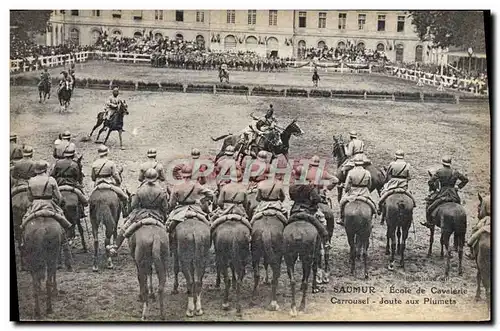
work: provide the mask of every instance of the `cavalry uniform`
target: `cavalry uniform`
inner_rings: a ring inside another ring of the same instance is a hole
[[[115,87],[112,94],[106,103],[106,106],[105,119],[108,120],[111,118],[115,111],[117,111],[119,106],[120,105],[122,101],[119,97],[119,91],[117,87]]]
[[[125,238],[129,238],[141,225],[157,225],[162,227],[166,220],[168,207],[167,200],[167,194],[163,188],[158,184],[158,172],[150,167],[145,173],[143,183],[139,187],[136,194],[132,197],[131,206],[131,212],[125,221],[123,226],[119,231],[116,245],[110,247],[110,251],[112,254],[116,254],[116,252],[123,242]]]
[[[43,69],[45,70],[40,74],[40,81],[38,85],[38,87],[42,86],[45,82],[48,84],[49,90],[50,90],[52,82],[51,81],[51,77],[49,73],[48,74],[47,69]],[[50,99],[50,96],[49,97]]]
[[[369,171],[363,168],[364,160],[363,155],[355,155],[354,162],[355,166],[347,175],[344,188],[345,194],[340,201],[341,221],[337,223],[344,226],[344,208],[346,204],[359,198],[371,206],[374,215],[376,215],[377,211],[376,205],[371,196],[369,189],[371,182],[371,175]]]
[[[342,167],[342,171],[345,173],[352,169],[354,166],[354,158],[356,155],[360,155],[364,158],[364,142],[361,140],[357,138],[357,132],[355,131],[351,131],[350,133],[350,137],[351,139],[347,145],[345,151],[348,158],[347,160]]]
[[[187,166],[195,170],[190,176],[196,178],[198,182],[202,185],[206,184],[207,181],[206,176],[200,176],[199,173],[206,171],[207,167],[206,165],[199,165],[198,169],[194,169],[196,164],[200,158],[201,153],[197,148],[193,148],[191,152],[191,160],[186,164],[179,164],[175,166],[173,170],[173,174],[174,178],[178,179],[178,180],[183,178],[182,173],[182,169]]]
[[[14,164],[11,171],[12,183],[11,183],[13,188],[16,187],[20,189],[24,190],[30,178],[34,177],[36,175],[35,170],[35,162],[32,160],[33,150],[30,146],[25,146],[23,150],[23,158]],[[12,196],[16,194],[18,190],[14,189],[11,191]]]
[[[56,180],[52,177],[48,176],[47,172],[48,168],[48,164],[44,161],[41,161],[36,164],[35,169],[36,176],[29,179],[28,184],[28,197],[32,203],[23,217],[21,228],[21,231],[31,219],[38,217],[54,217],[64,229],[68,229],[72,225],[65,217],[62,208],[58,205],[62,203],[62,198]]]
[[[240,168],[233,157],[234,153],[234,147],[230,145],[231,146],[227,146],[224,152],[224,155],[219,158],[216,163],[214,168],[216,177],[217,186],[219,191],[221,186],[232,181],[226,177],[231,177],[231,175],[234,175],[234,171],[238,170]]]
[[[10,161],[12,166],[16,161],[22,160],[23,156],[23,152],[21,146],[17,144],[17,136],[15,135],[10,135]]]
[[[143,182],[145,177],[144,176],[147,170],[149,169],[153,169],[157,172],[158,176],[158,180],[163,182],[165,181],[165,177],[163,165],[156,160],[156,158],[157,154],[156,149],[149,149],[147,153],[148,160],[142,164],[141,164],[140,168],[139,177],[138,181]]]
[[[248,171],[248,177],[249,183],[248,188],[250,192],[256,191],[258,183],[266,179],[268,174],[270,171],[270,165],[267,161],[267,152],[263,151],[260,151],[257,156],[255,160],[251,159],[249,164],[244,163],[244,172]],[[264,170],[258,170],[262,168]]]
[[[411,179],[410,172],[410,164],[404,161],[404,151],[398,150],[395,154],[396,160],[390,163],[387,171],[386,178],[386,182],[381,193],[381,196],[378,203],[379,209],[379,214],[383,213],[383,205],[385,201],[388,197],[394,193],[403,193],[410,197],[413,202],[415,208],[416,204],[415,200],[408,190],[408,183]],[[385,215],[383,214],[381,224],[383,224]]]
[[[277,125],[277,121],[273,114],[274,110],[271,104],[270,107],[267,111],[265,116],[262,118],[257,118],[252,116],[254,121],[247,128],[243,133],[240,142],[244,145],[246,149],[250,149],[250,146],[254,143],[258,136],[261,136],[274,129]]]
[[[70,144],[71,134],[69,131],[65,131],[62,135],[60,141],[59,139],[55,141],[54,146],[53,153],[53,157],[57,159],[64,159],[64,153],[68,148]]]
[[[98,148],[98,151],[100,158],[94,161],[92,165],[92,170],[91,177],[95,184],[95,189],[110,189],[115,192],[118,196],[122,204],[122,213],[126,216],[127,212],[127,208],[128,196],[119,186],[121,183],[121,179],[117,171],[115,163],[107,158],[108,152],[108,148],[103,145]]]
[[[214,195],[210,189],[204,187],[197,181],[191,179],[193,168],[189,166],[184,166],[181,173],[182,177],[185,178],[185,182],[174,186],[170,198],[168,206],[171,212],[167,224],[169,232],[173,232],[175,227],[178,222],[182,222],[187,216],[193,216],[209,225],[207,217],[209,210],[203,204],[202,200],[209,201],[213,201]]]
[[[318,205],[321,201],[321,198],[316,187],[309,184],[292,184],[289,188],[289,193],[290,199],[294,202],[290,211],[290,216],[288,223],[299,220],[306,220],[315,226],[324,243],[328,242],[328,233],[326,227],[314,216],[318,210]],[[302,169],[300,166],[295,172],[296,179],[301,178]]]
[[[285,195],[284,186],[282,181],[276,178],[269,177],[269,178],[259,182],[257,185],[257,192],[256,199],[258,204],[253,213],[251,224],[267,214],[271,214],[278,217],[286,226],[287,222],[287,217],[286,219],[287,211],[283,204],[286,196]]]
[[[55,165],[50,175],[57,180],[56,181],[59,187],[60,191],[68,190],[74,192],[78,197],[82,207],[88,206],[88,201],[83,192],[83,187],[82,183],[83,179],[79,164],[75,161],[73,159],[75,152],[74,144],[71,143],[68,147],[64,153],[65,158],[61,160],[56,161]],[[83,207],[82,212],[80,215],[83,215]]]
[[[454,202],[460,204],[461,202],[457,189],[455,187],[457,181],[461,181],[458,185],[459,189],[463,188],[468,182],[468,178],[456,170],[451,168],[451,157],[444,157],[442,160],[443,167],[438,170],[431,178],[428,182],[430,190],[434,191],[427,197],[426,223],[421,223],[425,226],[429,227],[431,223],[431,216],[433,211],[441,204],[445,202]]]
[[[68,90],[72,90],[72,85],[73,83],[72,76],[67,73],[69,72],[63,71],[60,73],[64,76],[63,77],[59,82],[59,85],[58,92],[64,87]]]

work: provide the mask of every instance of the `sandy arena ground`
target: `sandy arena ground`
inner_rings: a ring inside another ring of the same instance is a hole
[[[350,129],[356,129],[366,144],[367,154],[375,165],[388,165],[396,148],[406,151],[406,158],[413,166],[411,189],[418,203],[414,213],[415,224],[407,241],[406,270],[388,271],[385,250],[385,227],[375,222],[369,254],[369,280],[363,280],[360,263],[356,277],[349,276],[348,257],[349,248],[344,229],[337,225],[334,232],[331,259],[331,283],[323,286],[324,292],[312,295],[309,290],[306,313],[300,313],[296,320],[357,320],[436,320],[451,321],[488,319],[485,301],[475,302],[476,267],[472,261],[464,260],[464,275],[457,276],[457,253],[453,254],[450,279],[442,280],[445,261],[439,258],[439,229],[436,233],[433,256],[427,259],[429,231],[419,223],[424,220],[425,198],[427,191],[427,169],[439,166],[442,154],[451,154],[454,166],[469,176],[470,182],[460,193],[468,214],[468,229],[476,222],[477,193],[487,193],[490,189],[490,115],[488,105],[429,104],[371,101],[345,101],[317,99],[251,97],[142,92],[121,92],[129,105],[130,115],[125,118],[124,150],[119,150],[117,133],[113,133],[109,142],[110,158],[124,167],[125,185],[132,191],[136,190],[139,165],[145,160],[147,148],[154,147],[158,150],[158,159],[165,164],[176,157],[187,155],[194,146],[205,154],[215,155],[222,142],[214,143],[209,138],[232,132],[239,132],[249,123],[249,113],[262,114],[270,102],[274,104],[276,118],[285,126],[296,116],[305,135],[291,139],[290,158],[310,157],[315,154],[326,159],[332,171],[332,135],[342,133],[345,137]],[[60,293],[55,303],[55,313],[45,318],[49,320],[94,321],[136,321],[140,319],[141,305],[137,300],[139,291],[135,268],[126,243],[115,260],[115,270],[107,270],[102,256],[100,273],[91,271],[92,253],[83,253],[78,239],[74,250],[75,272],[58,271],[57,277]],[[59,114],[56,100],[51,99],[45,104],[38,104],[35,87],[11,87],[11,132],[17,133],[20,142],[34,146],[34,158],[52,161],[52,143],[60,132],[69,129],[80,152],[84,154],[85,187],[88,193],[91,189],[90,165],[97,156],[97,146],[92,142],[80,142],[81,138],[87,135],[95,122],[95,117],[109,95],[109,91],[76,90],[68,114]],[[284,262],[278,292],[279,312],[266,311],[270,296],[270,287],[260,284],[259,305],[253,308],[248,305],[254,278],[249,263],[242,292],[244,314],[242,319],[236,317],[234,309],[226,312],[221,309],[223,291],[214,289],[215,275],[213,261],[204,280],[203,302],[205,314],[189,321],[289,321],[290,294],[289,283]],[[166,298],[167,320],[185,321],[186,298],[183,275],[180,275],[180,294],[171,295],[172,271],[170,267]],[[18,272],[19,311],[22,320],[31,320],[33,309],[31,277],[25,272]],[[331,299],[364,299],[366,294],[334,294],[334,288],[349,286],[372,285],[377,293],[370,295],[370,305],[331,304]],[[351,75],[347,78],[334,75],[330,84],[345,80],[345,85],[366,88],[358,84],[361,76]],[[465,295],[430,294],[432,287],[467,290]],[[455,300],[456,304],[423,304],[423,297]],[[390,293],[390,286],[411,288],[412,294],[400,295]],[[134,67],[121,79],[144,78],[138,74],[144,67]],[[412,89],[402,81],[392,79],[387,88]],[[382,299],[403,298],[403,304],[395,305],[377,303]],[[152,320],[159,316],[156,302],[150,312]],[[339,211],[335,193],[331,192],[337,219]],[[419,304],[405,304],[405,298],[421,300]],[[95,70],[77,75],[87,77],[94,75]],[[426,295],[415,293],[419,287],[426,289]],[[365,85],[376,86],[375,81],[364,80]],[[103,238],[100,238],[101,250],[103,255]],[[302,276],[298,265],[296,277]],[[92,241],[85,233],[87,243]]]

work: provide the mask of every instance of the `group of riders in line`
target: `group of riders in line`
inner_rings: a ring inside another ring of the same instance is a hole
[[[72,93],[72,92],[76,86],[75,69],[74,62],[68,70],[64,70],[60,73],[61,75],[58,86],[57,94],[59,94],[59,91],[64,88]],[[40,75],[40,80],[38,84],[39,91],[46,89],[48,94],[48,98],[50,99],[50,93],[52,86],[52,79],[47,67],[44,67]]]
[[[322,238],[324,247],[328,248],[330,244],[326,227],[326,219],[319,205],[326,202],[326,191],[331,190],[337,185],[343,185],[345,193],[340,202],[340,225],[344,225],[344,208],[347,202],[361,199],[372,207],[372,220],[382,213],[384,200],[396,190],[402,191],[416,203],[408,188],[408,183],[411,179],[411,166],[404,158],[404,152],[400,150],[395,151],[395,159],[387,168],[385,184],[378,204],[373,200],[369,189],[372,180],[370,172],[364,168],[367,162],[364,142],[358,138],[357,132],[350,131],[350,140],[345,148],[348,159],[340,168],[346,175],[345,183],[340,183],[337,177],[320,168],[320,158],[316,155],[311,158],[309,164],[295,166],[292,171],[292,182],[289,187],[289,195],[294,204],[288,213],[284,207],[285,193],[284,176],[272,172],[267,151],[260,151],[250,167],[236,162],[234,145],[225,149],[224,156],[216,160],[215,171],[217,188],[215,192],[207,187],[207,178],[197,176],[203,169],[197,169],[197,161],[200,157],[200,151],[196,149],[191,150],[191,161],[174,168],[173,177],[185,181],[172,187],[159,185],[167,179],[163,165],[156,159],[157,153],[153,147],[147,151],[147,161],[141,165],[138,179],[140,183],[136,193],[132,197],[132,212],[128,210],[129,196],[120,186],[123,182],[120,167],[108,157],[109,149],[104,145],[99,146],[97,152],[99,157],[92,163],[91,176],[95,190],[112,190],[119,197],[126,225],[120,233],[116,244],[107,248],[111,253],[115,252],[124,240],[124,230],[146,217],[152,217],[162,223],[166,223],[170,233],[187,212],[195,213],[199,219],[211,225],[213,229],[228,219],[228,215],[237,215],[240,221],[251,228],[249,220],[259,216],[265,210],[274,210],[285,220],[294,213],[305,213]],[[56,141],[53,152],[55,163],[51,168],[47,161],[33,161],[33,147],[17,145],[17,135],[11,135],[11,181],[12,195],[27,189],[31,203],[17,231],[21,231],[25,223],[41,214],[49,214],[58,220],[63,228],[67,229],[73,226],[65,217],[61,207],[65,205],[60,193],[60,187],[70,188],[78,194],[82,213],[88,202],[83,190],[81,164],[75,145],[71,140],[71,133],[67,131]],[[432,190],[427,199],[426,226],[431,227],[431,214],[442,202],[461,202],[455,184],[461,189],[468,183],[467,177],[451,166],[451,158],[445,155],[442,159],[442,167],[433,174],[428,183]],[[241,136],[241,144],[247,148],[252,145],[256,138],[271,130],[279,130],[272,105],[263,118],[253,117],[253,121]],[[120,102],[118,89],[114,89],[107,105],[106,118],[111,117]],[[250,177],[249,185],[243,185],[242,181],[245,171],[252,171],[256,165],[265,169],[263,174]],[[246,208],[252,192],[256,194],[258,205],[253,212]],[[471,248],[484,227],[478,227],[468,243]],[[231,169],[238,169],[236,178],[223,177],[231,174]],[[71,74],[67,74],[62,83],[70,83]],[[318,182],[317,172],[321,172]],[[305,178],[305,183],[297,183]],[[209,205],[215,207],[210,211]]]

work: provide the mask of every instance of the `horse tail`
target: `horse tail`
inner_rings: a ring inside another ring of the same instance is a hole
[[[154,233],[153,235],[152,250],[152,261],[156,271],[159,279],[165,277],[166,277],[166,271],[165,264],[164,260],[162,256],[161,245],[161,239],[158,233]]]
[[[268,257],[272,257],[274,256],[274,252],[272,244],[272,235],[270,230],[267,226],[263,229],[262,236],[263,243],[265,255]]]
[[[227,134],[220,136],[216,138],[211,137],[212,140],[215,141],[215,142],[225,138],[232,135],[230,132],[229,134]]]

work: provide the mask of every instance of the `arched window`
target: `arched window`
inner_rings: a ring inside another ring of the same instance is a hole
[[[101,37],[101,32],[97,29],[93,29],[91,32],[91,43],[94,44],[98,42],[100,35]]]
[[[135,39],[139,39],[142,38],[142,33],[138,31],[134,33],[134,37]]]
[[[179,41],[183,41],[183,35],[179,33],[177,34],[176,35],[176,40]]]
[[[298,46],[297,55],[299,59],[303,59],[305,56],[306,46],[306,42],[304,40],[300,40],[302,41],[299,41]]]
[[[279,44],[278,39],[277,39],[274,37],[270,37],[267,39],[266,46],[266,53],[272,57],[276,57],[278,56]]]
[[[154,35],[155,40],[157,40],[157,41],[163,37],[162,33],[158,32]]]
[[[381,43],[380,42],[377,46],[377,51],[381,52],[385,51],[385,45]]]
[[[254,49],[258,46],[258,42],[257,38],[253,36],[250,36],[246,38],[246,42],[245,42],[248,49]]]
[[[419,45],[417,45],[415,51],[415,62],[422,62],[423,60],[423,46]]]
[[[79,45],[79,30],[75,28],[72,28],[70,32],[70,38],[72,42],[78,45]]]
[[[325,46],[326,45],[324,41],[319,41],[318,44],[318,48],[323,49]]]
[[[196,42],[198,46],[204,46],[205,44],[205,40],[203,36],[202,35],[198,35],[196,38]]]
[[[339,43],[338,41],[337,47],[341,49],[344,49],[346,46],[345,42],[341,41]]]
[[[364,42],[359,42],[357,45],[357,49],[359,50],[363,50],[365,49],[365,45]]]
[[[397,46],[396,44],[396,62],[403,62],[404,56],[404,46],[402,44],[398,44]]]
[[[227,35],[224,39],[224,48],[227,49],[232,49],[236,48],[237,42],[236,38],[232,35]]]

